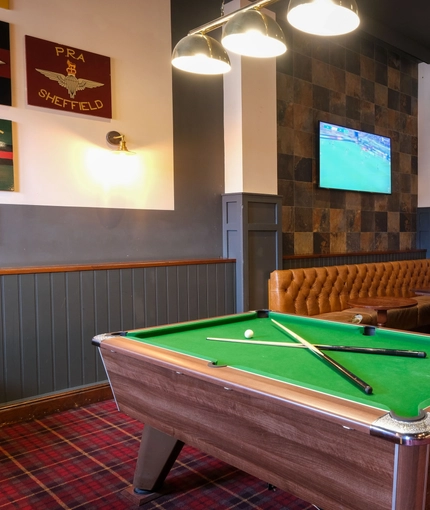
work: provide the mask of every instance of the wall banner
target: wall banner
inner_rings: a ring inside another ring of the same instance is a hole
[[[11,106],[12,105],[11,82],[10,49],[10,37],[9,35],[10,31],[8,23],[0,21],[0,104]]]
[[[82,114],[108,118],[112,118],[111,83],[110,58],[83,50],[29,36],[25,36],[27,80],[27,97],[29,105]]]

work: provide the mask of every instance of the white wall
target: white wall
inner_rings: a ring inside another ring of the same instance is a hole
[[[231,72],[224,74],[224,128],[225,150],[225,193],[233,193],[242,192],[268,194],[277,194],[278,190],[277,169],[277,124],[276,81],[276,58],[243,58],[231,52],[229,56],[232,67]],[[228,14],[250,4],[247,0],[234,0],[225,5],[225,13]],[[266,14],[275,17],[273,13],[265,10]]]
[[[421,62],[418,67],[418,159],[418,207],[430,207],[430,65]]]
[[[0,9],[0,20],[10,23],[11,42],[12,94],[13,107],[0,105],[0,118],[13,121],[16,192],[0,191],[0,204],[23,204],[57,206],[171,210],[174,206],[173,185],[173,142],[170,7],[170,0],[10,0],[10,10]],[[113,120],[36,107],[27,105],[25,58],[25,34],[105,56],[111,57]],[[106,133],[113,130],[126,134],[128,148],[136,152],[134,157],[123,158],[113,155],[105,140]]]

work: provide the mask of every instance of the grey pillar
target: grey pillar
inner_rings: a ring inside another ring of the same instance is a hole
[[[268,304],[268,295],[267,290],[269,274],[273,270],[282,268],[282,233],[281,196],[273,195],[246,193],[230,193],[222,195],[223,223],[223,257],[236,259],[236,292],[237,312],[266,308]]]

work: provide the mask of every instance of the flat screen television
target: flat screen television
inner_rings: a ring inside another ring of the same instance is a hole
[[[321,121],[319,121],[319,187],[333,189],[390,194],[391,190],[391,142],[390,138]]]

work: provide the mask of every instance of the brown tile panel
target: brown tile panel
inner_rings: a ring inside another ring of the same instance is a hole
[[[320,38],[289,30],[285,21],[277,20],[284,25],[289,35],[288,52],[277,59],[278,117],[278,166],[279,192],[283,197],[283,245],[284,255],[382,250],[416,249],[417,165],[418,66],[415,61],[375,39],[368,39],[360,32],[332,39]],[[316,124],[320,120],[326,121],[390,137],[392,142],[392,194],[385,195],[318,189]]]

